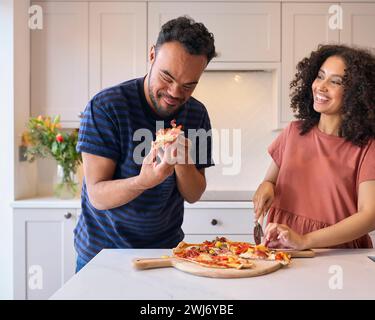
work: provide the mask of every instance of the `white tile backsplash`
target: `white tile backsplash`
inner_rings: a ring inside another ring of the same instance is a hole
[[[212,127],[216,129],[229,129],[232,134],[234,129],[239,129],[241,133],[240,163],[241,167],[235,175],[224,175],[223,170],[232,166],[224,165],[221,156],[215,167],[206,169],[206,174],[208,182],[207,190],[250,190],[255,190],[263,178],[271,160],[266,149],[279,132],[273,131],[272,120],[272,89],[273,81],[272,72],[252,71],[206,71],[202,76],[193,96],[205,104],[210,116]],[[229,153],[233,158],[233,146],[232,135],[230,137]],[[221,142],[214,140],[214,145]]]

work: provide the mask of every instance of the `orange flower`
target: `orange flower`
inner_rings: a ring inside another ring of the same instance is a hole
[[[26,147],[31,145],[32,144],[31,142],[31,138],[28,132],[26,131],[22,133],[22,146],[25,146]]]
[[[51,122],[49,117],[47,117],[44,122],[44,123],[47,128],[51,128],[50,127]]]

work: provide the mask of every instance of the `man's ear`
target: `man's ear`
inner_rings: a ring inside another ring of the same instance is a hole
[[[150,50],[149,57],[150,64],[153,64],[155,60],[156,56],[155,45],[153,45]]]

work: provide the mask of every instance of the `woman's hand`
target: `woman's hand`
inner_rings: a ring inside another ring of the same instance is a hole
[[[265,230],[265,246],[272,248],[289,248],[293,249],[300,250],[308,249],[306,238],[306,236],[297,233],[287,226],[283,224],[269,223]]]
[[[264,181],[264,182],[260,184],[255,193],[253,197],[253,198],[255,217],[256,222],[259,218],[259,217],[264,216],[269,209],[274,199],[274,184],[268,181]]]

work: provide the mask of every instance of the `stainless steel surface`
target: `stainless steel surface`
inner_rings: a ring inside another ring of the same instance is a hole
[[[261,224],[257,221],[255,223],[253,234],[254,232],[254,241],[256,245],[259,245],[261,242],[262,238],[264,235]]]

